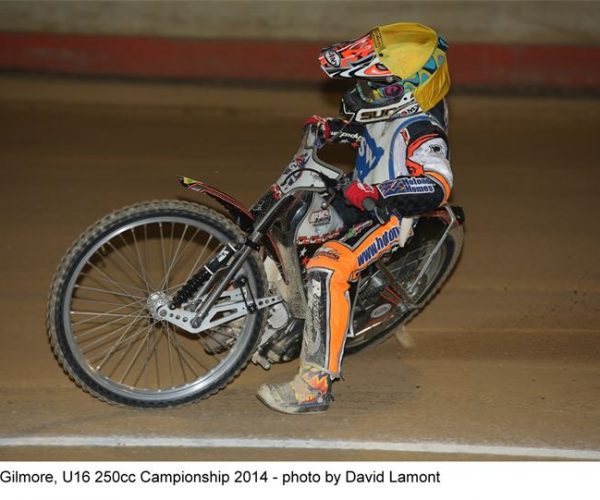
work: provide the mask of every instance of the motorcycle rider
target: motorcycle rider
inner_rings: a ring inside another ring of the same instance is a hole
[[[350,283],[360,271],[400,245],[400,226],[402,217],[423,213],[443,205],[449,198],[453,183],[447,137],[447,113],[444,98],[450,87],[445,40],[430,28],[416,23],[397,23],[375,28],[365,35],[353,41],[338,43],[322,50],[319,59],[321,67],[329,77],[357,79],[356,85],[342,96],[340,118],[311,117],[307,123],[318,127],[323,142],[340,142],[353,144],[358,150],[352,181],[344,192],[345,203],[333,204],[348,226],[365,219],[373,219],[375,224],[356,238],[342,242],[331,240],[322,245],[307,263],[308,283],[308,303],[303,335],[299,372],[290,383],[264,384],[258,390],[257,397],[271,409],[291,414],[326,411],[332,400],[332,382],[340,376],[341,363],[351,310],[349,294]]]

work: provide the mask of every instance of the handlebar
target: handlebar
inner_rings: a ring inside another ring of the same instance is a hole
[[[382,225],[386,223],[389,219],[389,215],[385,209],[380,209],[372,198],[366,198],[363,202],[363,207],[366,211],[370,212],[373,217]]]
[[[367,211],[371,212],[375,210],[376,210],[377,207],[375,201],[371,198],[366,198],[363,202],[363,208]]]
[[[327,208],[337,196],[343,193],[352,181],[342,170],[318,159],[317,152],[319,148],[318,128],[317,124],[307,124],[304,128],[304,133],[300,148],[278,181],[277,184],[284,194],[291,193],[298,190],[306,190],[319,191],[330,196],[323,201],[323,208]],[[386,211],[379,208],[373,200],[366,199],[363,208],[371,214],[373,219],[384,225],[388,219]],[[316,177],[321,181],[316,184],[308,177],[303,175],[309,172],[313,179]]]

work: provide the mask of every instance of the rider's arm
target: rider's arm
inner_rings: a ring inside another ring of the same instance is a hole
[[[445,203],[449,198],[453,183],[453,178],[449,160],[449,148],[445,132],[432,122],[417,122],[403,130],[403,136],[406,142],[406,165],[410,175],[401,177],[379,184],[378,189],[381,194],[380,204],[389,209],[394,209],[404,215],[411,215],[425,212],[436,208]]]

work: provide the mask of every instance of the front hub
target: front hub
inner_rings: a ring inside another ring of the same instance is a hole
[[[164,292],[153,292],[148,298],[146,303],[148,310],[153,318],[159,321],[165,318],[167,314],[167,308],[169,303],[169,299]]]

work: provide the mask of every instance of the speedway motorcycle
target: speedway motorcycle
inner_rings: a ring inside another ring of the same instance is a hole
[[[184,176],[179,181],[190,190],[212,197],[224,207],[228,216],[198,203],[170,200],[143,202],[112,212],[91,226],[76,240],[61,261],[51,285],[47,315],[48,332],[53,351],[63,369],[80,388],[106,402],[142,408],[174,407],[207,398],[229,384],[251,361],[267,369],[273,364],[297,358],[300,350],[303,319],[306,313],[306,262],[321,244],[333,238],[343,241],[356,236],[373,224],[370,220],[346,229],[331,201],[342,192],[345,172],[318,159],[319,139],[315,126],[306,128],[297,154],[276,181],[250,210],[224,192]],[[351,287],[352,307],[350,326],[345,345],[345,354],[352,354],[381,341],[420,311],[440,288],[456,264],[463,242],[463,209],[448,205],[417,217],[402,219],[399,247],[366,268]]]

